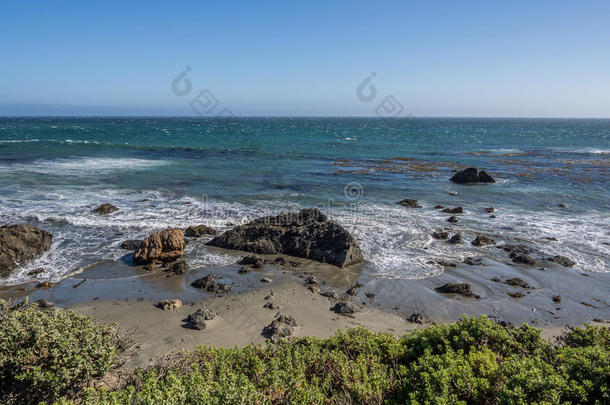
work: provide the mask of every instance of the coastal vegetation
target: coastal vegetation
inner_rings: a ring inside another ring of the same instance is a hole
[[[41,310],[34,304],[8,310],[5,304],[0,321],[0,402],[4,404],[36,403],[137,404],[294,404],[328,403],[333,404],[431,403],[444,404],[512,404],[523,403],[556,404],[570,403],[601,404],[610,402],[610,328],[591,326],[569,329],[553,343],[544,340],[539,329],[526,325],[518,327],[503,326],[486,317],[464,318],[452,324],[434,325],[399,337],[358,328],[339,332],[329,339],[295,338],[273,344],[228,348],[201,346],[192,351],[169,353],[150,368],[130,370],[122,366],[119,379],[118,367],[123,363],[128,344],[113,325],[96,324],[91,318],[61,309]]]

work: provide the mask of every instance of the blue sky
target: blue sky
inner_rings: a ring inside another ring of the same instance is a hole
[[[207,88],[219,104],[212,115],[227,107],[234,115],[375,115],[375,108],[391,94],[402,106],[402,116],[610,117],[610,1],[481,1],[459,2],[387,1],[228,2],[188,1],[97,2],[49,1],[44,2],[4,1],[0,18],[0,115],[192,115],[191,101]],[[192,90],[188,95],[178,96],[171,91],[172,80],[189,65]],[[367,104],[356,97],[357,86],[373,71],[377,97]]]

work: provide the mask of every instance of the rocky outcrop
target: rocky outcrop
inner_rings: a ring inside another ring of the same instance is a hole
[[[286,338],[292,335],[297,324],[295,320],[292,316],[280,313],[278,313],[273,321],[263,329],[263,335],[267,338],[273,343],[278,343],[282,338]]]
[[[197,238],[206,235],[216,236],[218,232],[214,229],[208,226],[204,225],[198,225],[196,226],[190,226],[186,228],[184,232],[186,236],[191,237],[195,237]]]
[[[480,247],[483,246],[491,245],[496,244],[494,240],[488,237],[483,235],[479,235],[470,243],[473,244],[471,245]]]
[[[120,209],[116,207],[111,204],[107,203],[104,203],[97,207],[92,210],[94,212],[100,215],[107,215],[115,212],[119,210]]]
[[[16,268],[24,264],[28,261],[37,258],[50,248],[52,241],[52,235],[45,231],[29,225],[22,224],[16,225],[5,225],[0,227],[0,277],[7,277]]]
[[[396,204],[406,207],[413,208],[422,208],[420,207],[422,206],[418,205],[418,201],[414,199],[404,199],[400,201]]]
[[[363,256],[357,241],[342,227],[329,219],[316,208],[303,210],[298,213],[287,213],[272,217],[263,217],[245,225],[239,226],[211,240],[208,245],[229,249],[246,251],[264,254],[276,254],[281,253],[293,256],[305,258],[342,267],[363,262]]]
[[[231,286],[227,284],[218,282],[216,280],[215,274],[211,273],[203,277],[198,279],[194,281],[191,285],[192,286],[199,289],[203,289],[207,291],[217,293],[217,294],[228,293],[231,291]]]
[[[330,309],[333,311],[339,314],[344,315],[352,315],[360,310],[352,303],[348,301],[341,301],[337,303]]]
[[[167,229],[160,232],[154,233],[145,239],[141,245],[134,254],[134,262],[138,264],[143,264],[168,262],[176,260],[182,255],[184,247],[184,235],[182,229]]]
[[[484,171],[478,171],[475,167],[471,167],[457,172],[452,176],[451,181],[459,184],[478,183],[494,183],[495,181],[489,174]]]
[[[441,211],[445,213],[456,214],[462,214],[463,212],[463,207],[459,206],[458,207],[450,208],[446,208]]]

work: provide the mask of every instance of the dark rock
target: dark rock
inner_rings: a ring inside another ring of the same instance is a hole
[[[489,218],[495,219],[496,217],[496,215],[489,215]]]
[[[239,275],[240,274],[246,274],[250,272],[250,270],[244,267],[243,267],[238,270]]]
[[[572,260],[564,256],[557,255],[555,256],[547,259],[551,261],[555,262],[565,267],[572,267],[577,263]]]
[[[357,282],[358,283],[356,283],[346,291],[347,294],[353,296],[357,295],[357,290],[362,287],[362,284],[361,284]]]
[[[459,184],[478,183],[494,183],[495,181],[491,176],[484,171],[478,172],[477,168],[471,167],[457,172],[452,176],[451,181]]]
[[[320,280],[316,277],[312,275],[312,276],[307,277],[305,281],[306,284],[316,285],[320,284]]]
[[[243,265],[251,265],[253,268],[260,269],[264,268],[264,262],[261,258],[256,255],[247,255],[242,258],[238,263],[238,264]]]
[[[146,264],[156,262],[170,262],[176,260],[182,255],[185,244],[183,231],[180,229],[168,229],[152,234],[144,240],[141,247],[137,249],[134,255],[134,261],[138,264]]]
[[[448,283],[434,289],[438,292],[450,294],[457,294],[462,295],[468,297],[472,297],[476,295],[472,292],[470,284],[464,283]]]
[[[276,311],[281,309],[280,306],[272,302],[268,302],[263,305],[263,308],[267,309],[276,310]]]
[[[287,264],[285,258],[280,256],[281,257],[277,257],[273,262],[279,265],[283,265],[282,266]]]
[[[337,313],[343,315],[351,315],[357,312],[358,312],[358,308],[352,303],[348,301],[341,301],[337,303],[330,309]]]
[[[126,240],[121,243],[120,248],[126,250],[134,250],[134,251],[142,247],[143,243],[143,240]]]
[[[468,265],[481,265],[482,263],[482,259],[477,257],[478,258],[472,257],[467,257],[464,259],[464,263]]]
[[[195,312],[188,315],[187,320],[190,324],[193,329],[201,330],[205,329],[207,325],[206,325],[205,321],[209,320],[213,320],[217,315],[215,312],[205,307],[202,307]]]
[[[44,272],[45,272],[46,269],[44,268],[37,268],[32,270],[27,273],[28,276],[36,276]]]
[[[407,319],[408,321],[412,323],[423,324],[424,320],[424,318],[422,314],[420,313],[412,313]]]
[[[211,240],[208,245],[230,249],[248,251],[256,253],[273,254],[281,253],[327,263],[340,267],[356,264],[363,261],[362,253],[356,240],[341,226],[330,220],[316,208],[303,210],[298,213],[291,213],[281,214],[277,216],[260,218],[248,224],[236,227]]]
[[[495,210],[494,207],[487,207],[489,208],[485,208],[485,212],[488,213],[494,213]]]
[[[447,243],[454,244],[460,243],[462,242],[462,238],[460,233],[458,233],[454,235],[447,241]]]
[[[210,235],[214,236],[217,235],[217,231],[214,229],[208,226],[201,224],[203,225],[190,226],[185,229],[184,233],[186,236],[193,237],[200,237],[204,235]]]
[[[452,208],[446,208],[441,211],[445,213],[456,214],[462,214],[463,212],[463,208],[460,206]]]
[[[440,231],[436,231],[431,233],[432,237],[436,239],[440,239],[443,240],[448,238],[449,236],[448,232]]]
[[[283,338],[289,337],[293,334],[294,330],[293,326],[288,325],[277,320],[273,320],[269,325],[265,326],[262,334],[273,343],[277,343]]]
[[[503,281],[501,279],[497,277],[493,277],[491,280],[491,281],[495,282],[499,282]]]
[[[447,221],[451,223],[455,223],[454,224],[459,222],[458,218],[454,216],[452,216],[448,218]]]
[[[560,295],[557,295],[552,297],[553,302],[557,303],[561,303],[561,301],[562,299]]]
[[[471,243],[472,245],[477,246],[483,246],[495,244],[494,240],[488,237],[483,235],[478,235]]]
[[[365,295],[369,300],[374,301],[374,300],[376,296],[376,294],[374,293],[366,292]]]
[[[231,291],[231,287],[227,284],[216,282],[215,276],[212,272],[204,277],[198,279],[191,283],[191,286],[211,292],[218,293],[227,293]]]
[[[44,299],[37,299],[39,300],[35,301],[35,304],[37,304],[39,308],[48,309],[46,308],[51,308],[55,307],[55,304],[51,302]]]
[[[324,297],[336,299],[338,298],[338,294],[334,291],[328,290],[320,293],[320,295],[324,296]]]
[[[52,235],[45,231],[29,225],[23,224],[17,225],[8,225],[0,226],[0,278],[8,277],[13,270],[29,261],[39,257],[50,248],[52,241]]]
[[[49,289],[54,287],[55,285],[56,284],[48,281],[44,281],[37,284],[36,288]]]
[[[535,261],[533,258],[526,254],[522,253],[512,252],[509,257],[511,258],[514,263],[524,264],[531,265],[535,265]]]
[[[445,207],[441,205],[437,205],[433,208],[437,209],[441,209],[445,208]]]
[[[453,262],[449,262],[444,260],[437,260],[436,263],[443,267],[451,267],[453,268],[457,267],[457,263]]]
[[[508,295],[514,298],[520,298],[524,296],[524,294],[520,292],[509,292]]]
[[[181,275],[185,273],[186,269],[186,264],[183,260],[178,262],[172,263],[167,270],[168,271],[175,273],[173,274]]]
[[[119,209],[111,204],[107,203],[104,203],[97,207],[92,210],[94,212],[100,215],[107,215],[115,212],[119,210]]]
[[[524,288],[532,288],[528,283],[523,280],[519,278],[513,278],[506,280],[506,284],[513,286],[516,286]]]
[[[404,199],[400,201],[396,204],[406,207],[413,208],[422,208],[420,207],[422,206],[418,205],[418,201],[414,199]]]

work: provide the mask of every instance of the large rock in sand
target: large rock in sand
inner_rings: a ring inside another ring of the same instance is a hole
[[[28,261],[37,258],[50,248],[52,241],[52,235],[45,231],[29,225],[22,224],[16,225],[5,225],[0,227],[0,277],[5,277],[9,276],[12,270],[24,264]]]
[[[184,247],[184,235],[182,229],[167,229],[160,232],[154,233],[145,239],[134,254],[134,262],[138,264],[144,264],[164,262],[170,262],[176,260],[182,255]]]
[[[208,245],[229,249],[246,251],[263,254],[276,254],[280,253],[309,259],[342,267],[363,262],[363,256],[357,241],[341,226],[330,220],[317,209],[313,208],[303,210],[298,213],[286,213],[271,217],[263,217],[245,225],[239,226],[211,240]]]

